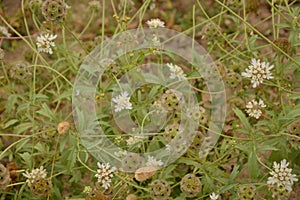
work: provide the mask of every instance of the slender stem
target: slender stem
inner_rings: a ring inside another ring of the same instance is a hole
[[[90,16],[89,20],[86,25],[82,31],[78,36],[78,38],[82,38],[81,37],[86,31],[90,25],[92,21],[94,18],[95,14],[95,10],[93,9],[91,14],[91,18]]]

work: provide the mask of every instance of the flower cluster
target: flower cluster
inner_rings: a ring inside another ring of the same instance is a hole
[[[271,65],[270,67],[270,64],[266,62],[260,62],[260,60],[253,59],[251,60],[251,64],[245,71],[247,72],[242,72],[242,76],[244,77],[251,78],[251,83],[253,84],[253,88],[256,88],[261,82],[262,84],[264,79],[265,79],[269,80],[274,78],[271,73],[270,70],[275,66]]]
[[[111,186],[111,184],[113,176],[113,172],[117,170],[116,169],[115,167],[110,167],[110,163],[102,164],[98,162],[97,164],[98,166],[97,174],[94,176],[98,178],[98,183],[101,183],[103,188],[106,190]]]
[[[271,185],[277,184],[275,185],[279,186],[284,186],[288,191],[292,191],[292,186],[294,182],[298,181],[295,174],[291,174],[292,169],[287,167],[289,166],[289,164],[285,159],[279,163],[275,162],[273,163],[273,167],[274,171],[270,172],[271,177],[269,177],[267,183]]]
[[[255,100],[250,101],[246,106],[247,110],[245,111],[250,115],[248,116],[255,117],[257,119],[261,116],[262,112],[261,109],[266,107],[266,106],[263,101],[263,100],[260,99],[258,102]]]
[[[47,173],[43,166],[42,166],[39,168],[34,169],[29,173],[27,170],[24,174],[23,172],[23,176],[27,178],[26,182],[28,183],[29,187],[35,182],[37,181],[35,180],[45,179],[47,177]]]
[[[99,10],[100,6],[100,2],[96,0],[93,0],[88,3],[89,7],[93,10],[97,10],[95,11]]]
[[[130,103],[130,99],[129,95],[127,91],[123,92],[119,95],[118,96],[113,98],[112,100],[115,104],[115,112],[119,112],[125,109],[130,109],[128,110],[132,109],[132,104]]]
[[[143,138],[142,136],[130,136],[126,141],[128,147],[130,147],[136,144],[141,142]],[[140,144],[138,144],[137,147],[140,147]]]
[[[168,66],[171,72],[170,77],[168,78],[173,79],[179,78],[177,79],[181,80],[184,80],[186,76],[181,68],[175,64],[169,63],[165,64]]]
[[[161,45],[160,39],[155,35],[154,34],[151,40],[152,43],[154,47],[160,47]]]
[[[11,35],[8,31],[6,27],[2,26],[0,26],[0,37],[2,35],[6,37],[11,37]]]
[[[160,160],[155,159],[153,156],[148,156],[148,159],[146,163],[146,166],[159,167],[163,166],[164,163]]]
[[[148,20],[146,23],[149,27],[150,28],[157,28],[161,27],[162,28],[166,26],[164,25],[165,23],[159,19],[150,19],[152,20]]]
[[[211,195],[210,193],[210,199],[213,200],[217,200],[219,198],[219,194],[215,194],[214,191]]]
[[[54,41],[57,37],[57,35],[50,34],[48,33],[44,33],[46,34],[41,34],[41,35],[37,37],[37,43],[36,43],[38,50],[38,52],[43,52],[51,54],[53,54],[52,46],[53,47],[55,47],[55,45]]]
[[[26,182],[28,183],[28,186],[32,192],[32,193],[38,197],[44,197],[48,196],[51,192],[52,184],[51,185],[51,180],[47,178],[47,173],[43,166],[42,166],[39,168],[34,169],[29,173],[27,170],[24,174],[23,172],[23,176],[27,178]]]
[[[127,155],[127,151],[125,150],[123,151],[121,150],[117,152],[114,152],[114,155],[118,157],[119,158],[120,158]]]

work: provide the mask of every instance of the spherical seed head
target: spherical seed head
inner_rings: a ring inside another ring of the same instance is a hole
[[[39,178],[41,179],[36,179],[35,181],[31,183],[30,188],[30,189],[34,195],[36,195],[38,197],[44,197],[48,196],[51,192],[52,185],[50,180],[46,178]]]
[[[121,165],[122,170],[125,172],[135,172],[138,168],[142,167],[144,163],[144,159],[140,155],[132,153],[128,153],[122,160]]]
[[[9,170],[4,166],[4,165],[0,164],[0,190],[5,188],[10,182],[11,181],[10,174]]]
[[[170,142],[176,135],[182,132],[182,129],[181,131],[178,123],[174,123],[169,125],[168,124],[165,128],[165,131],[164,138],[166,142]]]
[[[183,193],[188,197],[193,197],[197,196],[197,195],[201,190],[202,185],[200,179],[196,176],[193,174],[186,174],[182,179],[180,184],[180,188]]]
[[[241,75],[237,73],[233,72],[232,73],[228,73],[226,77],[226,81],[227,85],[228,85],[233,88],[237,87],[241,83],[242,79]]]
[[[289,196],[291,192],[289,191],[282,185],[276,186],[278,185],[269,185],[268,189],[269,187],[269,189],[272,193],[272,198],[280,200],[287,199],[288,199]]]
[[[224,64],[220,62],[215,62],[214,65],[215,67],[218,71],[222,78],[226,77],[226,75],[228,71],[228,70]]]
[[[164,180],[153,180],[155,181],[151,182],[149,190],[150,192],[150,197],[155,200],[164,200],[168,198],[170,196],[171,192],[171,188],[168,182]]]
[[[292,147],[296,148],[296,149],[300,148],[300,138],[299,140],[300,134],[300,119],[297,120],[293,122],[289,125],[287,127],[287,131],[292,135],[288,137],[288,139],[292,145]]]
[[[204,135],[201,131],[197,131],[195,134],[195,136],[193,141],[190,147],[189,147],[192,151],[197,152],[199,152],[200,149],[204,139]]]
[[[229,100],[229,102],[230,104],[239,108],[243,108],[245,104],[243,99],[240,97],[235,97]]]
[[[31,11],[31,12],[36,13],[41,9],[42,0],[31,0],[29,3],[29,7]]]
[[[299,135],[300,133],[300,119],[297,120],[293,122],[289,125],[287,127],[288,132],[291,134],[295,135]]]
[[[46,20],[46,21],[59,22],[63,21],[66,15],[66,11],[67,5],[61,0],[46,0],[42,5],[42,13]]]
[[[179,92],[175,90],[169,89],[171,90],[167,90],[162,96],[162,101],[161,101],[164,108],[169,111],[175,111],[180,110],[180,103],[182,100],[182,93]]]
[[[200,105],[197,109],[197,107],[193,108],[187,110],[187,113],[188,117],[196,121],[199,121],[200,125],[201,123],[202,125],[207,123],[208,121],[208,117],[209,117],[207,113],[205,108],[201,106]]]
[[[292,49],[292,48],[291,44],[287,38],[279,38],[275,40],[274,43],[277,46],[282,50],[287,53],[291,53]],[[275,49],[278,53],[282,53],[279,50]]]
[[[101,191],[95,189],[87,195],[85,199],[86,200],[108,200],[109,198]]]
[[[32,74],[29,67],[27,63],[18,63],[14,65],[13,65],[10,70],[10,77],[15,79],[17,80],[24,81],[30,78]]]
[[[254,186],[242,186],[240,187],[239,187],[238,191],[238,195],[240,200],[254,200],[256,195],[256,187]]]
[[[249,12],[253,12],[256,13],[260,6],[261,5],[260,0],[246,0],[245,5],[246,3],[246,12],[251,13]]]

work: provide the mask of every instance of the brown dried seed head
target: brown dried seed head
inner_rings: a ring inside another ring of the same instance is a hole
[[[136,195],[134,194],[129,194],[126,198],[126,200],[137,200],[138,199]]]
[[[10,174],[9,170],[4,166],[4,165],[0,164],[0,190],[5,188],[10,182],[11,181]]]
[[[138,169],[135,173],[135,179],[140,182],[144,181],[150,178],[154,175],[156,174],[157,168],[152,166],[148,166],[146,167],[142,167]]]
[[[291,44],[287,38],[279,38],[275,40],[274,39],[274,44],[280,48],[282,50],[287,53],[291,53],[292,49],[292,45]],[[275,49],[277,51],[280,53],[282,53],[279,50]]]
[[[67,133],[70,128],[70,126],[69,122],[65,121],[61,122],[57,125],[57,130],[59,134],[63,134]]]

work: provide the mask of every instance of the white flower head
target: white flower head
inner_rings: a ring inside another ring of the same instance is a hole
[[[263,100],[260,99],[258,102],[255,100],[253,100],[247,103],[246,108],[247,108],[246,113],[247,111],[248,115],[257,119],[262,115],[262,113],[261,109],[266,107],[266,106],[263,101]]]
[[[156,4],[155,3],[151,3],[149,7],[150,10],[154,10],[156,8]]]
[[[298,181],[295,174],[291,174],[292,169],[287,167],[289,166],[289,164],[286,160],[286,158],[279,163],[275,162],[273,163],[273,167],[274,171],[270,172],[271,177],[268,177],[268,179],[267,184],[268,184],[272,185],[277,184],[277,186],[284,186],[288,191],[292,191],[292,186],[294,182]]]
[[[169,63],[165,64],[168,66],[171,72],[170,77],[168,78],[173,79],[174,79],[178,78],[180,80],[184,80],[186,76],[186,73],[185,75],[181,67],[180,67],[175,64]]]
[[[161,27],[161,28],[165,27],[165,22],[164,22],[157,18],[158,19],[152,19],[147,21],[146,23],[149,27],[150,28],[157,28]]]
[[[91,0],[93,1],[89,1],[88,5],[93,9],[98,10],[99,10],[100,6],[100,2],[96,0]]]
[[[39,168],[34,169],[29,173],[27,170],[25,173],[21,174],[28,179],[26,181],[30,187],[32,183],[33,185],[37,180],[44,179],[47,177],[47,173],[43,166],[42,166]]]
[[[256,88],[261,82],[262,84],[264,79],[265,79],[269,80],[274,78],[271,73],[270,70],[273,69],[274,66],[269,64],[268,62],[260,62],[260,60],[252,59],[251,61],[251,65],[246,69],[244,70],[246,71],[241,74],[244,77],[250,78],[253,85],[253,88]]]
[[[215,194],[214,191],[211,195],[210,193],[210,199],[213,200],[217,200],[219,198],[219,194]]]
[[[85,186],[83,192],[83,193],[88,194],[92,192],[93,190],[91,186]]]
[[[113,175],[114,177],[113,172],[117,170],[116,169],[115,167],[110,167],[110,165],[109,163],[103,164],[102,162],[102,164],[98,162],[97,164],[98,166],[97,174],[94,176],[98,178],[98,183],[101,183],[103,188],[106,190],[111,186]]]
[[[53,54],[52,46],[53,47],[55,47],[55,45],[54,41],[57,37],[57,35],[50,34],[48,33],[44,33],[46,34],[41,34],[41,35],[37,37],[37,40],[36,44],[38,49],[38,52],[44,52],[49,54]]]
[[[2,35],[6,37],[11,37],[11,34],[9,33],[7,28],[3,26],[0,26],[0,37]]]
[[[119,95],[113,98],[112,100],[115,104],[115,112],[119,112],[125,109],[129,109],[128,110],[132,109],[132,104],[130,103],[130,99],[129,95],[127,91],[126,91],[124,92],[123,92]]]
[[[160,47],[161,45],[160,39],[155,35],[154,34],[151,41],[154,47]]]
[[[142,141],[143,137],[141,136],[133,136],[129,137],[126,141],[128,147],[129,145],[129,147],[138,143]],[[136,147],[140,147],[140,143],[139,145]]]
[[[118,157],[119,158],[120,158],[127,155],[127,151],[125,149],[124,151],[120,150],[121,151],[114,152],[114,155]]]
[[[146,166],[153,167],[159,167],[163,166],[164,163],[160,160],[155,159],[153,156],[149,156],[148,154],[148,160],[147,158]]]

